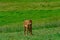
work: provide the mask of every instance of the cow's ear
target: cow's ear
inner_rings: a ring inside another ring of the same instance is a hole
[[[33,21],[31,20],[30,20],[31,22]]]

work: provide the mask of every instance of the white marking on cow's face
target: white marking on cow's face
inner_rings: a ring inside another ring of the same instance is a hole
[[[25,27],[28,27],[28,25],[25,25]]]

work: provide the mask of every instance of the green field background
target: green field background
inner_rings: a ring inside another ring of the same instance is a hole
[[[51,1],[55,2],[59,2],[60,0],[0,0],[2,2],[46,2],[44,1],[53,2]]]
[[[60,40],[60,0],[0,0],[0,40]],[[32,29],[33,35],[32,36],[28,34],[27,36],[24,36],[24,27],[23,29],[24,25],[23,24],[24,20],[30,20],[31,18],[32,22]]]

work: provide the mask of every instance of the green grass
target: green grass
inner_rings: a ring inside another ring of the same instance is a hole
[[[58,10],[27,10],[23,11],[25,10],[21,11],[23,10],[19,11],[0,11],[0,40],[60,40],[60,11],[59,13],[60,9]],[[33,36],[27,35],[29,36],[24,36],[23,32],[24,34],[23,29],[24,31],[23,25],[23,21],[27,19],[32,19],[33,23],[33,30],[32,28],[33,32]]]
[[[43,21],[47,22],[51,22],[54,21],[52,22],[59,21],[60,19],[60,15],[59,17],[60,13],[59,15],[60,11],[59,13],[60,10],[29,10],[31,11],[27,10],[29,11],[1,11],[0,14],[0,25],[3,25],[9,23],[14,23],[18,22],[16,23],[20,22],[19,23],[24,21],[26,19],[32,19],[34,24],[35,20],[36,21],[40,23],[41,22],[45,22]],[[40,21],[39,22],[39,20],[40,20]]]
[[[11,32],[7,33],[0,33],[0,40],[60,40],[60,27],[56,27],[58,28],[53,28],[45,29],[47,28],[41,29],[37,29],[36,31],[36,27],[34,31],[33,29],[33,35],[32,36],[28,35],[29,36],[24,36],[23,31],[17,32],[13,32],[9,33]]]
[[[1,2],[0,5],[0,11],[17,11],[21,10],[19,11],[24,10],[44,10],[42,9],[47,10],[55,10],[60,9],[60,2]]]
[[[45,2],[46,1],[51,2],[54,1],[52,2],[60,1],[60,0],[0,0],[2,2]]]
[[[38,28],[36,29],[49,28],[59,27],[60,25],[59,21],[60,23],[60,16],[59,12],[60,14],[59,10],[29,10],[27,11],[1,11],[0,14],[0,32],[18,32],[23,30],[23,24],[24,20],[28,19],[32,19],[33,23],[33,29]]]
[[[60,3],[58,1],[60,0],[47,0],[48,2],[47,3],[45,2],[46,0],[0,0],[1,4],[0,2],[0,40],[60,40]],[[33,25],[32,24],[33,35],[32,36],[28,35],[29,36],[24,36],[24,31],[23,24],[24,20],[27,20],[25,19],[30,19],[34,22],[32,23]]]

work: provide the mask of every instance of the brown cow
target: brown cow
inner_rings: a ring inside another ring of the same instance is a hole
[[[29,31],[30,35],[32,35],[32,20],[25,20],[24,23],[24,34],[27,35]]]

